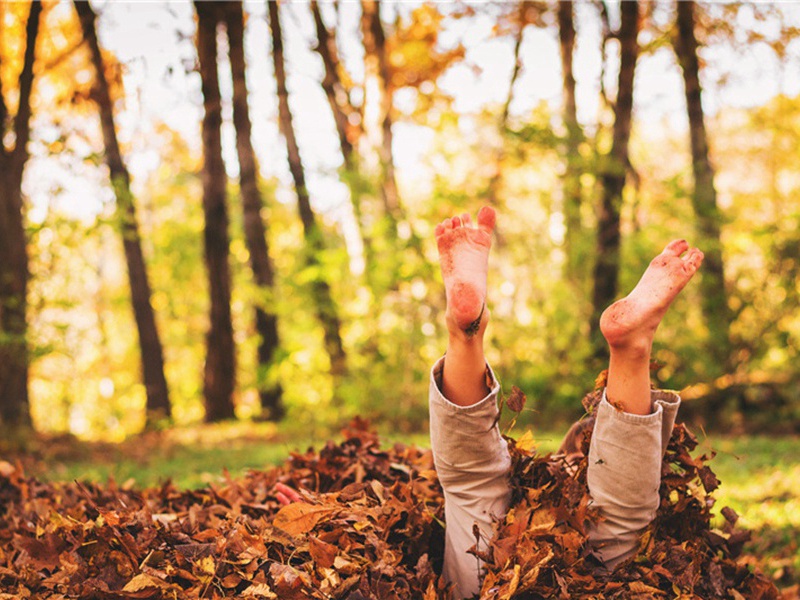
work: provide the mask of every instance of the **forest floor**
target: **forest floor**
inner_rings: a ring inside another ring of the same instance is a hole
[[[341,436],[332,431],[308,431],[296,425],[278,426],[268,423],[230,423],[171,429],[136,437],[120,444],[79,442],[68,436],[35,438],[28,443],[24,452],[12,452],[0,444],[0,460],[20,462],[28,475],[51,481],[89,480],[102,482],[111,477],[121,486],[148,487],[170,478],[180,488],[193,489],[221,480],[226,469],[234,478],[251,469],[259,469],[285,462],[292,451],[305,452],[310,446],[319,449],[328,440],[341,441]],[[800,493],[800,437],[737,436],[707,435],[700,431],[698,453],[717,453],[710,465],[723,485],[715,492],[717,510],[730,505],[740,516],[742,526],[753,531],[753,538],[746,548],[742,560],[763,568],[787,594],[785,598],[800,597]],[[396,441],[428,447],[427,433],[397,435],[384,431],[381,437],[387,447]],[[545,453],[557,449],[563,431],[537,432],[538,451]],[[518,428],[510,433],[518,438],[523,433]]]

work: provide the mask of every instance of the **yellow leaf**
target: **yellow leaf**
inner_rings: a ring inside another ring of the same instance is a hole
[[[266,583],[258,583],[250,585],[250,586],[242,592],[243,597],[254,597],[265,598],[271,600],[277,599],[278,597]]]
[[[526,430],[523,434],[516,442],[516,447],[524,451],[529,452],[533,451],[536,445],[533,435],[530,430]]]
[[[528,531],[549,531],[555,526],[556,520],[554,511],[551,509],[540,508],[539,510],[533,511],[531,521],[528,527]]]
[[[154,577],[146,573],[140,573],[131,579],[124,587],[122,591],[125,592],[135,592],[150,588],[160,588],[169,587],[169,584]]]
[[[663,596],[665,595],[662,591],[657,588],[650,586],[638,581],[634,581],[629,584],[629,590],[633,593],[650,594],[652,595]]]
[[[213,575],[216,571],[216,567],[214,559],[212,556],[207,556],[200,559],[197,564],[202,571],[208,574]]]

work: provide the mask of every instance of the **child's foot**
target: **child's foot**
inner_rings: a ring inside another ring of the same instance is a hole
[[[495,225],[495,211],[489,207],[483,207],[479,212],[477,218],[477,227],[471,226],[469,214],[446,219],[436,227],[435,233],[440,257],[440,264],[446,291],[448,323],[471,335],[478,331],[485,309],[487,282],[488,259],[492,240],[491,236]]]
[[[676,240],[669,243],[661,254],[654,258],[633,291],[626,297],[612,304],[601,316],[600,329],[611,348],[638,350],[649,352],[655,331],[673,300],[689,281],[702,263],[704,255],[698,248],[690,248],[686,240]]]

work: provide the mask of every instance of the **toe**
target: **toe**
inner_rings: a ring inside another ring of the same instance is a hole
[[[471,218],[469,214],[467,213],[463,213],[460,218],[463,225],[468,226],[471,222]]]
[[[438,223],[435,229],[435,236],[438,237],[442,235],[445,231],[445,227],[444,227],[443,223]]]
[[[663,254],[669,254],[675,256],[679,256],[689,248],[688,242],[684,239],[678,239],[670,242],[664,249]]]
[[[456,216],[451,219],[452,226],[454,229],[462,226],[461,219],[459,216]]]
[[[452,219],[448,218],[447,218],[441,224],[446,232],[452,229],[453,228]]]
[[[703,252],[696,248],[692,248],[683,259],[686,265],[690,268],[692,272],[696,271],[702,263],[704,256]]]
[[[495,228],[496,218],[496,214],[494,209],[488,206],[483,206],[480,210],[477,216],[478,227],[490,233]]]

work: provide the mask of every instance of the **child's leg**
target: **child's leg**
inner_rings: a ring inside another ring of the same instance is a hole
[[[703,253],[697,248],[690,249],[686,240],[677,240],[672,242],[652,261],[634,290],[625,298],[616,302],[603,313],[600,323],[601,330],[609,345],[610,357],[606,394],[610,402],[619,406],[627,413],[645,415],[651,413],[650,388],[650,353],[655,331],[671,303],[695,273],[703,259]]]
[[[610,347],[610,359],[606,397],[596,408],[597,417],[589,453],[587,480],[593,504],[599,509],[603,519],[589,530],[589,537],[597,554],[608,568],[612,568],[635,553],[640,531],[652,521],[658,507],[663,452],[670,435],[679,403],[677,393],[651,391],[649,381],[650,351],[654,333],[670,304],[695,273],[703,258],[703,253],[680,240],[670,243],[662,253],[654,259],[632,292],[605,311],[601,319],[601,329]]]
[[[432,368],[429,391],[431,447],[438,476],[444,492],[446,521],[443,578],[454,585],[453,598],[471,597],[480,591],[482,562],[466,552],[476,543],[476,530],[480,537],[479,550],[486,550],[485,543],[491,538],[493,523],[506,513],[511,493],[507,475],[511,462],[506,443],[497,426],[499,384],[488,373],[483,351],[483,338],[489,314],[485,308],[487,267],[495,216],[493,209],[485,207],[478,213],[477,226],[472,226],[468,215],[446,220],[435,229],[447,299],[446,319],[449,335],[446,357]]]
[[[495,223],[495,211],[488,207],[483,207],[477,215],[477,227],[471,226],[469,214],[444,220],[435,230],[447,300],[446,320],[449,334],[448,343],[442,378],[442,392],[447,399],[457,405],[466,406],[476,403],[488,394],[485,375],[486,364],[483,349],[483,337],[490,316],[485,306],[487,282],[488,258],[491,246],[491,236]]]

